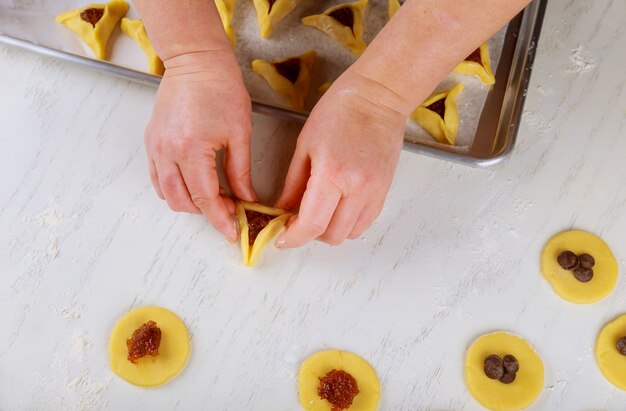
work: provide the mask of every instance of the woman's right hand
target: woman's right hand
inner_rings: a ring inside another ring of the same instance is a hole
[[[176,56],[164,61],[166,70],[159,88],[151,119],[144,134],[152,183],[159,197],[166,200],[171,210],[203,214],[209,222],[232,242],[237,241],[238,233],[234,218],[234,203],[219,184],[216,166],[216,152],[223,148],[226,150],[223,165],[230,188],[236,197],[250,201],[256,201],[256,195],[252,187],[250,172],[251,102],[232,49],[204,51]]]

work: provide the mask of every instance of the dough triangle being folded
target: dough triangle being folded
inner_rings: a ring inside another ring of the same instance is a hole
[[[472,75],[478,77],[484,85],[491,85],[495,84],[495,77],[491,65],[488,43],[486,42],[464,59],[454,70],[455,73],[466,75]]]
[[[455,87],[432,95],[411,114],[411,118],[415,121],[438,141],[443,144],[454,145],[458,131],[459,121],[457,106],[457,97],[464,87],[463,83],[458,83]]]
[[[257,19],[260,31],[260,35],[264,38],[269,37],[274,26],[285,17],[299,4],[304,0],[253,0],[254,5],[257,13]]]
[[[85,7],[68,11],[60,14],[56,16],[55,21],[64,25],[80,37],[92,50],[97,58],[102,60],[106,59],[106,46],[111,34],[120,20],[127,13],[129,6],[125,1],[114,0],[106,4],[91,4]]]
[[[367,47],[363,39],[364,27],[364,15],[368,0],[360,0],[355,2],[336,5],[328,9],[321,14],[304,17],[302,23],[309,26],[314,27],[326,33],[351,51],[355,56],[360,56]]]
[[[236,213],[239,225],[240,235],[240,243],[245,266],[254,266],[256,263],[262,251],[269,243],[283,228],[288,220],[294,214],[285,210],[266,206],[261,204],[242,201],[237,201],[236,206]]]
[[[265,79],[273,90],[280,96],[287,100],[291,107],[299,110],[303,110],[310,87],[311,83],[311,76],[317,55],[315,51],[311,50],[301,55],[271,62],[257,59],[252,62],[252,67],[253,71]]]
[[[164,66],[162,61],[156,53],[149,39],[142,20],[133,20],[126,18],[122,18],[120,26],[123,33],[130,37],[132,39],[139,45],[146,55],[148,59],[149,73],[157,75],[163,75],[164,71]]]

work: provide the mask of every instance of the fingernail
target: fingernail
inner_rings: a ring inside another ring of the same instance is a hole
[[[280,237],[276,240],[275,245],[278,249],[282,249],[286,248],[286,241],[281,237]]]

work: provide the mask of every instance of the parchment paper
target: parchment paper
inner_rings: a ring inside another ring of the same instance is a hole
[[[330,6],[344,2],[340,0],[306,0],[275,27],[269,40],[259,37],[255,10],[251,0],[238,0],[235,11],[233,26],[237,34],[236,54],[240,63],[245,83],[253,99],[266,104],[285,107],[285,102],[273,92],[264,80],[251,71],[250,62],[257,58],[272,60],[297,55],[312,49],[317,50],[318,56],[306,109],[311,108],[319,98],[318,87],[325,82],[333,82],[355,59],[352,53],[321,31],[301,24],[300,19],[305,16],[320,13]],[[54,17],[61,12],[84,6],[90,3],[73,0],[0,0],[0,33],[39,44],[47,47],[93,58],[91,50],[72,32],[54,21]],[[457,143],[458,148],[470,148],[489,89],[476,78],[451,73],[436,89],[441,91],[463,81],[465,87],[458,100],[460,122]],[[147,60],[137,44],[127,37],[117,28],[109,41],[108,54],[110,62],[121,66],[147,72]],[[365,39],[368,44],[388,20],[387,9],[387,0],[369,0],[365,22]],[[506,31],[506,26],[489,41],[493,71],[496,71]],[[406,139],[413,142],[433,142],[432,137],[410,119],[407,123]],[[140,18],[131,3],[127,18]]]

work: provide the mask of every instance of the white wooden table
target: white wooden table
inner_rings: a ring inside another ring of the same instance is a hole
[[[45,409],[127,409],[298,410],[295,378],[300,361],[315,351],[331,347],[353,351],[371,361],[384,385],[380,410],[480,410],[463,385],[464,350],[477,335],[494,330],[510,330],[527,338],[542,356],[546,370],[545,389],[533,408],[543,410],[626,409],[626,395],[604,380],[593,357],[594,340],[602,324],[626,310],[626,281],[622,280],[606,300],[590,306],[576,306],[558,298],[539,274],[539,253],[545,241],[556,232],[573,227],[589,230],[605,238],[626,270],[626,52],[626,3],[622,1],[550,1],[517,146],[508,162],[487,170],[474,169],[407,153],[402,155],[393,187],[379,221],[359,240],[334,248],[318,243],[294,251],[269,250],[256,270],[243,268],[238,247],[226,243],[201,217],[171,213],[150,187],[142,139],[155,96],[155,90],[13,49],[0,46],[0,410]],[[132,307],[148,304],[166,306],[183,317],[192,334],[192,354],[185,372],[163,389],[138,389],[113,376],[108,366],[107,339],[114,321]],[[265,200],[270,202],[281,184],[299,126],[259,116],[254,118],[253,174],[255,184]]]

